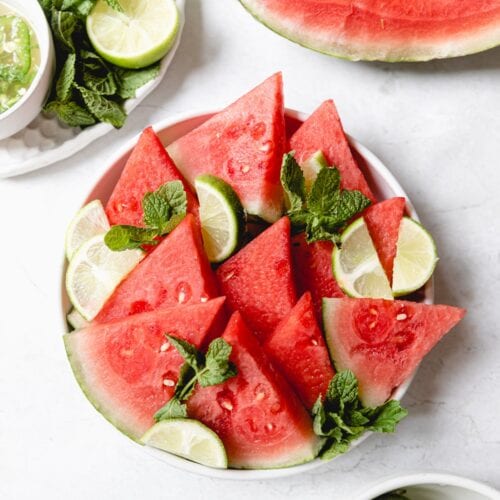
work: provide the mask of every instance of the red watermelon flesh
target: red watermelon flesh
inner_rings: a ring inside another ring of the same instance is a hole
[[[197,214],[198,210],[198,204],[193,194],[174,164],[153,129],[149,127],[143,131],[136,146],[132,152],[116,185],[107,203],[105,210],[111,225],[122,224],[126,225],[143,226],[143,220],[142,199],[146,193],[154,191],[159,187],[169,181],[181,180],[186,191],[188,204],[188,211]]]
[[[392,283],[393,266],[397,250],[397,245],[400,227],[405,207],[405,198],[399,197],[395,197],[373,205],[367,208],[363,214],[366,225],[377,252],[378,256],[388,278],[390,283]]]
[[[444,335],[464,317],[466,310],[444,305],[431,305],[406,301],[392,301],[381,299],[364,299],[342,298],[342,299],[324,299],[323,319],[326,338],[332,358],[338,371],[349,369],[354,372],[359,382],[360,396],[365,406],[378,406],[390,397],[394,389],[403,383],[415,370],[424,357]]]
[[[284,217],[263,232],[218,268],[217,275],[220,289],[227,299],[227,304],[232,311],[240,311],[247,323],[262,341],[278,324],[292,309],[296,301],[295,286],[293,281],[290,248],[290,220]]]
[[[198,419],[215,431],[224,443],[228,456],[230,466],[238,468],[257,468],[280,467],[296,464],[312,460],[317,453],[318,440],[314,434],[310,417],[281,374],[277,372],[266,356],[257,340],[246,326],[240,314],[236,311],[230,320],[223,335],[224,339],[232,346],[231,361],[235,363],[239,373],[222,384],[204,388],[198,387],[188,402],[188,413],[190,417]]]
[[[200,233],[193,216],[189,213],[178,227],[163,240],[154,251],[144,258],[120,284],[105,304],[95,319],[94,323],[102,323],[142,312],[154,310],[163,306],[171,306],[189,303],[198,303],[206,301],[219,295],[217,288],[216,280],[204,251]]]
[[[297,303],[289,316],[283,319],[275,330],[266,340],[263,348],[273,362],[277,366],[308,409],[312,408],[318,397],[325,395],[330,381],[333,377],[334,373],[327,348],[321,331],[316,320],[311,294],[307,291]]]
[[[218,298],[206,303],[161,309],[98,325],[92,325],[64,336],[65,345],[71,365],[78,382],[93,405],[118,429],[136,440],[154,423],[153,416],[172,396],[183,359],[165,337],[167,333],[188,341],[198,347],[204,347],[215,337],[221,334],[225,323],[223,304],[225,298]]]
[[[242,4],[259,20],[274,31],[302,45],[324,53],[354,60],[413,61],[424,61],[435,58],[455,57],[488,49],[500,44],[500,5],[497,0],[368,0],[241,0]]]
[[[337,167],[341,175],[341,188],[352,190],[358,190],[374,202],[375,198],[363,174],[354,159],[333,100],[327,100],[317,109],[311,115],[293,135],[290,139],[290,148],[295,151],[295,157],[300,164],[309,158],[320,149],[330,165]]]
[[[244,207],[248,212],[259,216],[272,223],[281,216],[283,193],[280,182],[280,168],[285,146],[285,133],[282,82],[281,73],[276,73],[257,87],[195,129],[168,146],[168,151],[180,170],[192,186],[196,177],[203,173],[209,173],[221,178],[230,184],[239,196]]]
[[[292,254],[294,269],[294,275],[299,295],[309,290],[311,294],[315,309],[318,322],[322,321],[322,297],[342,297],[345,295],[334,278],[332,267],[332,260],[333,242],[319,241],[308,244],[303,233],[292,237]]]

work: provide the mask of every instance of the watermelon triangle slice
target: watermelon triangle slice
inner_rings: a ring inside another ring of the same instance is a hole
[[[319,396],[325,395],[330,381],[335,373],[332,367],[328,351],[321,331],[317,323],[311,294],[307,292],[301,298],[287,317],[283,319],[275,330],[266,340],[264,349],[274,364],[278,367],[292,387],[299,396],[306,408],[311,409]]]
[[[217,275],[220,290],[227,298],[227,303],[232,311],[240,311],[248,324],[261,340],[271,333],[278,324],[292,309],[296,301],[295,286],[293,281],[290,248],[290,220],[284,217],[263,232],[218,268]]]
[[[317,454],[319,442],[312,429],[312,421],[304,408],[281,374],[276,371],[266,356],[257,340],[246,326],[240,314],[236,311],[230,320],[223,335],[224,339],[232,346],[231,361],[235,363],[239,373],[222,384],[204,388],[198,387],[188,402],[188,413],[190,417],[200,420],[217,433],[222,440],[228,453],[229,465],[236,468],[265,468],[289,466],[312,460]]]
[[[146,193],[154,191],[159,187],[169,181],[181,180],[186,191],[188,204],[188,211],[197,214],[198,210],[198,204],[193,194],[167,153],[164,147],[152,128],[148,127],[142,133],[124,168],[122,173],[108,201],[105,210],[111,225],[122,224],[126,225],[143,226],[143,220],[142,199]]]
[[[285,146],[284,110],[281,73],[277,73],[269,78],[225,109],[217,114],[197,128],[168,146],[168,151],[182,173],[192,185],[199,174],[209,173],[221,178],[230,184],[239,196],[244,207],[248,212],[259,216],[270,222],[277,220],[281,215],[283,193],[280,182],[280,168]]]
[[[188,341],[198,347],[206,346],[213,338],[221,334],[225,323],[223,304],[225,298],[219,298],[205,303],[162,309],[99,325],[92,325],[64,336],[65,345],[71,365],[78,382],[90,401],[113,425],[133,439],[138,440],[148,428],[154,424],[153,415],[172,397],[183,359],[165,337],[165,332]]]
[[[366,225],[377,252],[378,256],[388,278],[390,283],[392,283],[393,266],[397,250],[397,246],[399,231],[405,208],[405,198],[399,197],[395,197],[370,206],[365,211],[363,215]]]
[[[360,299],[344,298],[340,299],[323,299],[323,317],[326,340],[337,371],[351,369],[358,378],[361,398],[365,406],[378,406],[390,397],[394,389],[403,383],[415,370],[424,357],[444,335],[464,317],[466,310],[444,305],[431,305],[406,301],[393,301],[381,299]]]
[[[94,323],[102,323],[142,312],[154,310],[162,306],[196,303],[206,301],[219,295],[215,278],[204,251],[200,233],[193,216],[189,213],[178,227],[170,234],[145,258],[132,271],[120,284],[105,304],[95,319]]]
[[[294,269],[294,275],[297,285],[298,293],[302,294],[309,291],[311,294],[318,322],[322,321],[322,297],[342,297],[345,295],[334,278],[332,266],[332,261],[333,243],[326,241],[319,241],[308,244],[303,233],[295,235],[292,239],[292,254]]]
[[[337,167],[341,174],[341,185],[344,189],[359,190],[372,201],[376,200],[363,174],[354,160],[349,144],[344,132],[340,119],[333,101],[328,99],[318,108],[311,115],[293,135],[290,139],[290,148],[295,151],[295,157],[300,164],[312,156],[316,151],[321,150],[330,165]]]

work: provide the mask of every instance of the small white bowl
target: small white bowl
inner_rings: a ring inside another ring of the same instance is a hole
[[[30,86],[26,92],[11,108],[0,114],[0,140],[13,135],[28,125],[40,112],[50,90],[55,68],[55,54],[51,32],[44,13],[37,0],[2,0],[3,3],[21,15],[31,26],[36,36],[40,49],[40,63],[39,68]]]
[[[276,478],[298,474],[321,466],[328,463],[318,458],[308,463],[287,468],[253,470],[219,469],[210,468],[153,448],[143,448],[151,455],[167,464],[182,470],[201,475],[216,478],[236,480],[255,480]],[[384,199],[396,196],[405,197],[407,201],[406,208],[409,215],[418,221],[418,215],[400,184],[378,158],[359,142],[353,138],[349,136],[350,143],[358,157],[360,167],[365,174],[378,199]],[[110,158],[106,170],[85,200],[84,204],[96,199],[99,199],[106,203],[124,167],[126,162],[138,140],[139,135],[130,140],[114,154]],[[217,111],[212,110],[179,115],[164,120],[153,126],[160,139],[165,146],[184,135],[214,115]],[[68,331],[66,316],[70,308],[70,303],[64,287],[66,267],[64,262],[61,279],[62,289],[61,315],[64,333]],[[286,109],[287,126],[292,126],[304,121],[308,115],[291,109]],[[401,400],[411,383],[415,373],[400,386],[396,389],[392,396],[394,399]],[[434,298],[434,291],[433,280],[426,285],[423,301],[427,303],[432,303]],[[371,434],[367,433],[352,444],[353,447],[358,445]]]
[[[448,474],[440,473],[414,473],[409,475],[389,477],[366,489],[362,493],[355,497],[355,500],[373,500],[379,496],[400,489],[408,489],[411,500],[500,500],[500,492],[484,484],[466,478]]]

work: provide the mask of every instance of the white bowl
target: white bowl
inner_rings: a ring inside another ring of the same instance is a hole
[[[287,468],[255,470],[213,469],[184,459],[153,448],[144,448],[148,453],[170,465],[186,471],[210,477],[238,480],[268,479],[293,475],[313,469],[328,463],[319,459],[314,460],[308,463]],[[410,216],[418,220],[418,215],[403,189],[390,172],[377,157],[355,139],[349,136],[350,144],[359,156],[360,166],[379,200],[397,196],[405,197],[407,201],[406,209]],[[139,135],[129,141],[110,158],[107,169],[86,198],[84,204],[95,199],[99,199],[106,203],[122,171],[129,156],[139,137]],[[216,111],[211,110],[179,115],[162,121],[153,126],[161,141],[166,146],[210,118]],[[62,278],[62,317],[65,333],[67,330],[66,315],[70,307],[70,303],[64,288],[64,278],[66,267],[64,263]],[[304,121],[308,116],[304,113],[286,109],[287,124],[291,124]],[[414,374],[398,388],[391,397],[398,400],[404,396],[413,378]],[[432,280],[425,286],[425,295],[423,301],[427,303],[432,303],[434,298],[434,289]],[[360,444],[370,433],[366,434],[356,441],[353,446]]]
[[[417,473],[401,476],[394,476],[386,478],[374,485],[362,491],[354,500],[373,500],[378,496],[401,488],[405,489],[408,488],[411,493],[411,500],[500,500],[500,492],[484,484],[462,477],[440,473]]]
[[[55,54],[51,32],[44,13],[37,0],[2,0],[2,2],[25,18],[31,26],[36,36],[40,49],[40,63],[39,68],[28,90],[11,108],[0,114],[0,140],[11,136],[27,126],[40,112],[50,90],[55,68]]]

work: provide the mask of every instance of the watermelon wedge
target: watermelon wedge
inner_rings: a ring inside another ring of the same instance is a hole
[[[340,299],[323,299],[323,318],[326,340],[337,371],[351,369],[359,380],[360,396],[365,406],[378,406],[388,399],[395,388],[402,384],[414,371],[425,356],[444,335],[464,317],[466,310],[444,305],[431,305],[406,301],[393,301],[381,299],[362,299],[344,298]]]
[[[188,134],[169,145],[167,149],[177,166],[192,186],[196,177],[204,173],[209,173],[221,178],[231,185],[238,195],[244,207],[249,213],[257,215],[270,222],[277,220],[282,212],[283,194],[279,178],[281,162],[285,147],[285,133],[282,82],[281,73],[277,73],[219,113]]]
[[[162,309],[99,325],[93,325],[63,336],[69,360],[78,383],[90,401],[113,425],[133,439],[138,440],[149,427],[154,424],[153,414],[172,397],[174,389],[183,360],[176,350],[166,341],[165,332],[184,339],[198,347],[205,346],[223,331],[225,318],[223,308],[224,298],[219,298],[205,303]]]
[[[120,284],[105,304],[94,320],[95,323],[101,323],[139,313],[154,310],[163,306],[172,306],[182,304],[203,302],[218,296],[216,280],[204,251],[198,227],[193,216],[189,213],[178,227],[163,240],[154,251],[144,258]]]
[[[348,1],[342,0],[240,0],[253,16],[277,33],[306,47],[334,56],[355,60],[406,61],[425,61],[436,58],[456,57],[488,49],[500,44],[500,5],[497,0],[414,0],[410,2],[403,0],[392,0]]]
[[[142,133],[137,144],[132,152],[116,185],[107,203],[105,210],[111,225],[121,224],[139,226],[143,226],[143,220],[142,199],[146,193],[154,191],[160,186],[170,181],[181,180],[186,191],[188,204],[188,211],[197,214],[198,204],[195,197],[174,164],[157,136],[151,127],[147,127]]]
[[[372,201],[376,200],[363,174],[354,160],[351,150],[334,103],[331,99],[321,104],[292,136],[290,140],[290,148],[295,151],[295,157],[299,164],[311,157],[316,151],[321,150],[329,164],[338,168],[341,175],[341,188],[352,190],[359,190]]]
[[[217,275],[220,289],[227,299],[227,304],[232,311],[240,311],[247,323],[261,340],[271,333],[278,324],[292,309],[296,301],[295,285],[293,281],[290,248],[290,220],[284,217],[263,232],[236,254],[229,259],[218,268]]]
[[[298,293],[302,294],[309,291],[311,294],[318,322],[322,322],[322,301],[323,297],[342,297],[345,295],[334,278],[332,266],[332,259],[333,243],[325,241],[320,241],[308,244],[306,241],[303,233],[293,236],[291,246],[294,269],[294,275],[297,286]]]
[[[301,298],[287,317],[283,319],[275,330],[266,340],[263,348],[274,364],[283,374],[292,387],[299,396],[306,408],[311,409],[319,396],[325,396],[330,381],[335,373],[332,367],[328,351],[321,331],[317,323],[311,294],[307,292]]]
[[[238,370],[238,375],[219,385],[204,388],[198,387],[188,402],[188,413],[190,417],[198,419],[217,433],[223,442],[228,455],[229,465],[236,468],[269,468],[290,466],[312,460],[318,452],[319,442],[312,429],[312,421],[304,408],[285,380],[273,367],[256,339],[246,326],[240,314],[236,312],[232,316],[222,337],[232,346],[231,358]]]
[[[395,197],[375,204],[369,207],[364,211],[363,216],[367,227],[381,263],[390,282],[392,284],[393,265],[397,250],[397,246],[399,231],[405,208],[405,198],[399,197]]]

